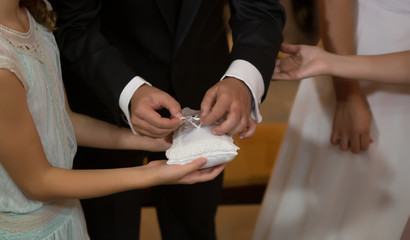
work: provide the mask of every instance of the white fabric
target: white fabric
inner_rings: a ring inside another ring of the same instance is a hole
[[[371,127],[371,136],[374,141],[367,152],[356,154],[341,151],[330,143],[330,138],[335,100],[332,82],[328,79],[311,78],[302,81],[299,87],[281,149],[265,195],[253,237],[256,240],[399,240],[410,214],[410,149],[408,145],[410,138],[410,86],[398,86],[365,82],[361,82],[362,89],[368,98],[374,117]],[[381,0],[359,0],[356,31],[358,54],[376,54],[410,49],[410,5],[408,0],[385,1]]]
[[[192,161],[200,157],[203,157],[207,159],[207,163],[201,168],[205,168],[214,166],[231,161],[237,154],[238,147],[233,142],[233,138],[227,135],[214,135],[210,132],[212,128],[218,125],[218,123],[206,126],[201,125],[199,117],[200,111],[192,110],[188,108],[183,108],[184,122],[173,134],[173,144],[166,152],[166,156],[168,159],[167,164],[178,164],[183,165]]]
[[[47,160],[55,167],[70,169],[77,147],[73,128],[65,108],[65,99],[61,75],[58,49],[53,35],[40,25],[29,15],[30,28],[28,32],[21,33],[0,25],[0,68],[13,72],[22,83],[26,91],[27,103],[38,132]],[[37,202],[26,198],[0,163],[0,239],[68,239],[77,240],[88,239],[83,214],[78,200],[71,200],[48,203]]]
[[[124,114],[127,122],[131,129],[134,135],[138,133],[134,130],[132,123],[131,125],[129,107],[130,101],[135,91],[141,86],[145,84],[146,84],[150,86],[152,85],[140,77],[136,76],[129,82],[123,90],[120,95],[119,104],[120,108]]]
[[[259,105],[261,102],[262,97],[264,93],[265,88],[262,76],[257,68],[250,63],[244,60],[234,60],[222,78],[223,79],[226,77],[233,77],[238,79],[244,82],[248,87],[251,91],[254,103],[254,107],[251,113],[252,118],[258,123],[262,122],[262,117],[259,110]]]

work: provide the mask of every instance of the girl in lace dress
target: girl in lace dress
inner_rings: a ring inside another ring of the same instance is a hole
[[[166,165],[165,160],[152,162],[145,166],[110,170],[71,170],[73,157],[76,151],[77,143],[85,146],[118,149],[144,149],[150,151],[163,151],[171,145],[164,139],[152,139],[141,136],[133,135],[129,129],[123,129],[89,117],[71,112],[66,101],[61,76],[58,50],[52,32],[56,17],[49,9],[48,3],[41,0],[1,0],[0,5],[0,190],[0,239],[70,239],[77,240],[88,239],[83,215],[78,198],[88,198],[111,194],[117,192],[163,184],[189,184],[213,179],[223,170],[224,164],[204,172],[197,170],[206,163],[206,159],[198,159],[187,165]]]

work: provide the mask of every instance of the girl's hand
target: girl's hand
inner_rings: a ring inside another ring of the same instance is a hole
[[[183,165],[170,165],[166,164],[166,160],[158,160],[152,161],[143,167],[153,172],[152,176],[155,177],[154,181],[156,184],[154,185],[171,184],[194,184],[194,183],[210,181],[216,177],[222,172],[226,165],[227,164],[223,164],[213,167],[204,169],[200,169],[206,162],[206,158],[198,158],[190,163]]]

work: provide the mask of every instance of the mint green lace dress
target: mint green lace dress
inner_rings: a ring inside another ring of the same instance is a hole
[[[48,161],[55,167],[70,169],[76,150],[76,143],[72,125],[65,109],[65,104],[58,49],[52,34],[36,22],[29,13],[30,30],[24,34],[0,25],[0,68],[9,70],[17,76],[26,90],[27,102],[41,140]],[[86,231],[86,227],[81,207],[77,199],[62,200],[46,203],[30,200],[22,193],[10,177],[0,163],[0,240],[20,239],[29,240],[43,239],[52,240],[78,240],[89,239]]]

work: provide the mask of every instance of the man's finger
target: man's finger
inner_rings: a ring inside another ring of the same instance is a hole
[[[219,96],[217,101],[210,112],[204,116],[201,115],[201,122],[206,125],[209,125],[222,119],[229,110],[231,106],[231,100],[227,99],[227,97],[221,96]]]
[[[205,117],[211,110],[216,101],[217,91],[213,88],[211,88],[211,89],[207,91],[201,103],[201,112],[200,114],[201,118]]]
[[[244,139],[252,137],[255,133],[257,128],[257,124],[256,124],[255,120],[254,120],[250,117],[249,117],[247,129],[239,134],[239,138],[242,139]]]

